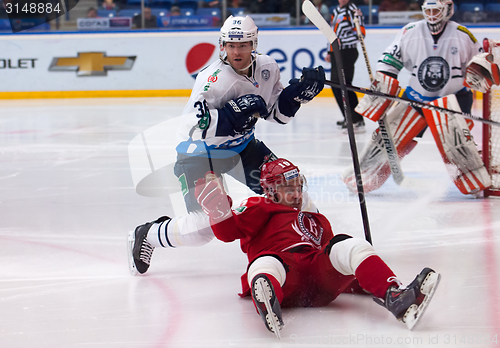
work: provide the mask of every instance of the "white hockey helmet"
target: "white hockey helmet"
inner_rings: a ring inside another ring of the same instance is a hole
[[[426,0],[422,6],[423,14],[427,22],[431,34],[435,35],[440,33],[444,28],[448,20],[453,16],[454,12],[454,5],[452,0]]]
[[[258,41],[258,28],[249,16],[244,17],[240,16],[233,17],[231,14],[226,20],[220,30],[220,36],[219,40],[220,50],[219,56],[223,61],[226,57],[226,52],[224,46],[226,42],[252,42],[252,51],[256,52]]]

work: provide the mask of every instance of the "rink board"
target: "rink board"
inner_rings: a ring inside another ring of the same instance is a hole
[[[123,97],[188,96],[196,75],[200,70],[218,57],[218,30],[203,31],[112,33],[67,33],[7,35],[0,36],[0,75],[2,79],[0,99],[36,98]],[[323,65],[329,74],[329,64],[323,60],[327,50],[327,41],[315,27],[301,30],[260,30],[258,52],[271,55],[281,67],[283,84],[287,85],[290,78],[300,76],[302,67]],[[366,44],[370,60],[373,66],[396,34],[398,29],[368,29]],[[354,85],[365,86],[369,85],[364,59],[357,59]],[[479,41],[485,37],[500,39],[500,28],[472,28],[473,33]],[[408,77],[407,72],[402,72],[400,78],[402,85]]]

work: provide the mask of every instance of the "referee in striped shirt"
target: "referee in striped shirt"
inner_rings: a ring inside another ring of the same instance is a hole
[[[358,7],[349,0],[339,0],[339,6],[333,11],[331,25],[339,40],[340,48],[346,83],[352,84],[354,73],[355,63],[359,55],[357,47],[358,41],[354,20],[355,16],[359,16],[362,34],[365,35],[365,31],[362,14]],[[349,91],[348,96],[353,120],[354,129],[356,133],[363,133],[365,130],[365,124],[362,116],[354,111],[358,103],[358,98],[354,92]],[[331,62],[331,81],[339,83],[339,79],[334,57],[331,46],[325,58],[326,62]],[[336,123],[347,133],[347,129],[345,119],[346,115],[344,113],[341,90],[337,88],[332,87],[332,91],[343,114],[345,120]]]

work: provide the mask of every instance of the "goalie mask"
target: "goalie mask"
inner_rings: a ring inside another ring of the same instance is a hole
[[[454,5],[452,0],[426,0],[422,6],[423,14],[426,21],[431,34],[436,35],[442,32],[448,20],[453,16],[454,10]]]
[[[252,19],[248,16],[243,17],[239,16],[234,17],[231,15],[226,20],[220,30],[220,36],[219,41],[220,49],[219,56],[222,61],[226,62],[227,54],[225,47],[226,43],[230,42],[235,43],[250,42],[252,47],[252,55],[251,64],[255,60],[255,56],[258,40],[257,36],[258,34],[258,28]]]
[[[286,183],[286,182],[298,177],[301,179],[302,184],[305,184],[305,179],[300,173],[299,168],[286,159],[279,158],[277,160],[270,162],[264,164],[261,170],[260,182],[265,194],[269,197],[271,197],[275,194],[277,186]]]

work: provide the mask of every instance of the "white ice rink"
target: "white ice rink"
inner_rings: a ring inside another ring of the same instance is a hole
[[[142,131],[180,114],[187,98],[91,99],[0,101],[0,348],[138,347],[500,347],[500,198],[478,199],[462,195],[451,182],[430,133],[426,134],[414,151],[401,163],[407,176],[430,180],[436,186],[427,194],[401,189],[390,179],[381,189],[367,195],[367,207],[374,247],[406,285],[427,265],[442,274],[442,281],[421,323],[412,332],[368,296],[344,294],[325,308],[285,309],[281,342],[265,328],[250,299],[239,299],[240,275],[245,271],[246,260],[237,243],[225,244],[216,240],[203,247],[155,250],[150,270],[145,276],[133,277],[128,272],[126,246],[127,232],[138,225],[174,211],[169,197],[142,197],[135,192],[128,160],[128,144]],[[302,108],[291,124],[280,126],[259,121],[256,134],[278,155],[290,159],[302,169],[309,181],[309,191],[322,212],[330,219],[334,232],[365,237],[357,197],[349,194],[339,177],[343,169],[352,163],[347,137],[334,126],[340,114],[333,98],[318,98]],[[359,150],[375,127],[371,122],[368,132],[357,137]],[[476,142],[480,144],[480,125],[476,123]],[[166,137],[176,136],[173,128]]]

